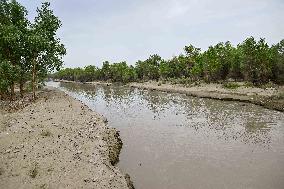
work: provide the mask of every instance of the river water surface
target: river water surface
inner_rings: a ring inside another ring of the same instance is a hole
[[[110,126],[119,129],[123,144],[119,165],[122,171],[130,174],[136,189],[212,189],[239,189],[243,188],[256,189],[284,189],[284,113],[266,109],[255,105],[236,102],[229,102],[191,97],[185,95],[143,90],[120,86],[95,86],[83,84],[49,82],[48,84],[57,87],[72,96],[80,100],[94,110],[107,118]]]

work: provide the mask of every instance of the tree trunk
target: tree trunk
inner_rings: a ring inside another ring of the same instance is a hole
[[[24,81],[21,80],[20,83],[20,87],[19,85],[20,89],[20,95],[22,99],[24,95]]]
[[[22,99],[24,96],[24,91],[25,93],[24,89],[24,85],[26,82],[25,77],[25,73],[24,69],[26,69],[22,67],[20,73],[19,85],[20,91],[20,95]]]
[[[15,86],[14,82],[10,85],[11,95],[11,100],[14,100],[15,94]]]
[[[35,96],[36,84],[36,60],[33,60],[33,64],[32,75],[32,86],[33,96],[33,100],[35,100],[36,94]]]

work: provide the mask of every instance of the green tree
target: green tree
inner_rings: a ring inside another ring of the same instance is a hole
[[[108,61],[104,61],[106,62],[103,62],[103,65],[101,70],[100,71],[100,75],[99,77],[103,80],[108,80],[111,78],[110,63]]]
[[[66,54],[66,50],[63,44],[60,43],[60,39],[56,37],[57,30],[61,27],[61,23],[59,19],[55,16],[50,8],[50,3],[46,2],[42,4],[41,9],[37,9],[38,16],[35,18],[35,22],[31,26],[28,33],[27,44],[29,51],[29,56],[31,61],[32,73],[33,98],[35,98],[35,92],[38,81],[38,74],[47,74],[47,72],[55,69],[59,70],[63,63],[62,60],[62,56]]]
[[[136,70],[139,78],[145,80],[153,79],[155,80],[159,79],[160,75],[159,74],[159,67],[162,61],[163,61],[161,57],[159,55],[155,54],[156,55],[151,55],[147,60],[143,61],[138,61],[136,64]]]
[[[271,48],[271,52],[273,60],[272,73],[272,78],[276,83],[283,84],[284,82],[284,40],[281,40],[280,42],[275,45],[274,44]]]
[[[88,65],[90,66],[86,66],[84,69],[84,70],[86,77],[85,81],[89,81],[87,82],[93,81],[98,77],[97,74],[97,67],[92,65]]]
[[[190,70],[192,66],[190,61],[188,60],[186,56],[182,55],[180,55],[176,57],[176,56],[169,60],[166,61],[162,60],[159,67],[160,75],[163,78],[172,78],[189,77],[190,75]]]
[[[114,63],[104,62],[102,68],[100,69],[93,66],[88,66],[83,69],[78,68],[72,69],[65,69],[55,74],[55,77],[63,79],[83,81],[102,80],[110,80],[114,82],[128,82],[140,80],[152,80],[172,78],[185,78],[179,81],[185,83],[189,81],[202,79],[211,82],[223,80],[230,78],[237,80],[253,81],[256,84],[271,81],[279,83],[283,83],[284,79],[284,40],[273,46],[269,46],[263,38],[257,41],[252,37],[250,37],[236,47],[235,47],[229,42],[222,42],[208,48],[205,52],[201,52],[201,49],[191,45],[184,47],[185,53],[167,60],[163,60],[159,55],[153,55],[144,61],[139,60],[135,66],[128,66],[126,62]]]
[[[198,79],[202,77],[203,77],[203,62],[201,61],[202,57],[201,49],[199,48],[194,47],[193,45],[188,45],[190,46],[185,46],[184,50],[186,55],[185,57],[187,62],[188,67],[190,70],[191,75],[194,79]]]
[[[2,65],[7,69],[7,64],[11,64],[9,67],[14,70],[11,72],[15,73],[15,70],[19,71],[20,73],[18,73],[19,77],[12,77],[9,81],[11,93],[11,97],[14,98],[14,87],[15,83],[23,80],[24,74],[19,74],[24,71],[21,69],[24,69],[21,61],[24,53],[26,49],[25,48],[25,41],[24,41],[27,29],[28,23],[27,17],[27,12],[25,8],[16,1],[14,0],[10,2],[6,0],[1,0],[0,3],[0,51],[2,60],[8,60]],[[21,95],[23,89],[20,86]]]
[[[224,80],[228,76],[230,69],[230,67],[233,63],[234,59],[233,52],[234,50],[230,42],[225,42],[227,43],[218,43],[218,44],[214,46],[210,46],[208,50],[203,53],[202,59],[203,65],[203,69],[205,80],[210,81]]]
[[[19,74],[19,68],[17,65],[15,66],[9,63],[11,62],[4,60],[3,62],[3,59],[0,63],[0,93],[2,97],[4,97],[8,94],[9,86],[10,88],[10,92],[13,94],[14,87],[14,82],[20,77]],[[13,95],[11,97],[11,99],[13,99]]]
[[[240,59],[241,63],[241,67],[242,72],[244,75],[244,79],[252,82],[257,84],[260,83],[264,83],[268,81],[272,76],[273,57],[271,55],[271,50],[269,46],[265,41],[266,40],[262,38],[258,41],[257,41],[252,37],[250,37],[245,40],[242,44],[238,45],[238,47],[241,51],[241,55]]]

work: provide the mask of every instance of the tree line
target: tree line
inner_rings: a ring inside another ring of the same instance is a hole
[[[246,81],[251,82],[256,85],[271,82],[279,84],[284,83],[284,40],[274,45],[270,45],[262,38],[257,40],[253,37],[249,37],[235,47],[229,41],[224,43],[222,42],[208,48],[206,51],[202,52],[200,48],[197,48],[192,45],[184,47],[184,53],[167,60],[162,59],[159,55],[152,55],[147,59],[143,61],[140,60],[136,62],[135,66],[129,65],[126,62],[112,63],[105,61],[101,68],[91,65],[81,68],[69,68],[63,69],[51,76],[55,79],[74,81],[87,82],[98,80],[117,82],[127,82],[179,78],[183,79],[187,82],[202,80],[206,82],[215,82],[230,79],[237,81]]]
[[[50,7],[50,3],[46,2],[42,4],[40,8],[37,8],[37,15],[32,22],[27,19],[28,12],[24,6],[23,6],[15,0],[0,0],[0,94],[1,98],[6,97],[14,98],[15,94],[15,87],[19,88],[21,96],[23,96],[25,91],[30,87],[33,92],[33,98],[35,98],[35,93],[38,83],[42,82],[49,72],[55,69],[59,70],[62,65],[62,56],[66,54],[66,50],[64,46],[56,35],[57,30],[61,27],[61,21],[54,14]]]

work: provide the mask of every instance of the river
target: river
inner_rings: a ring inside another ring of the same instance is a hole
[[[118,165],[123,172],[129,173],[136,189],[185,189],[189,188],[200,189],[214,188],[219,189],[229,188],[234,189],[247,188],[254,189],[284,189],[284,113],[266,109],[252,104],[222,101],[192,97],[185,95],[143,90],[121,86],[96,86],[84,84],[48,82],[48,85],[57,87],[72,96],[80,100],[94,110],[107,118],[109,126],[117,128],[120,132],[123,144]]]

